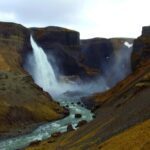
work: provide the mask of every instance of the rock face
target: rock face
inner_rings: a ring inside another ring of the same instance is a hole
[[[23,70],[22,66],[24,59],[25,55],[31,50],[30,39],[30,30],[26,28],[21,25],[12,23],[2,23],[1,21],[0,26],[0,138],[4,138],[2,137],[11,135],[10,136],[22,133],[29,131],[29,127],[34,127],[38,123],[45,122],[58,119],[64,116],[65,110],[59,106],[56,102],[52,101],[52,98],[40,88],[36,85],[34,83],[31,77]]]
[[[84,58],[82,59],[82,63],[90,67],[101,71],[101,73],[104,73],[107,67],[108,71],[113,65],[116,58],[117,53],[123,48],[124,44],[124,42],[127,42],[132,43],[133,41],[133,39],[123,38],[114,38],[110,39],[98,38],[93,38],[95,39],[81,40],[81,51],[83,54]],[[126,49],[123,50],[127,50],[127,47]]]
[[[80,40],[79,36],[79,32],[64,28],[51,26],[50,27],[42,28],[31,28],[32,32],[34,35],[36,39],[40,44],[43,43],[45,44],[41,44],[46,46],[44,47],[48,46],[47,47],[51,45],[51,46],[56,43],[58,44],[58,43],[66,47],[70,47],[72,51],[74,48],[75,50],[79,49]]]
[[[132,57],[132,66],[133,70],[134,70],[145,61],[149,59],[150,57],[150,26],[146,26],[148,27],[143,27],[142,31],[142,35],[135,40],[134,43]]]
[[[21,25],[12,23],[8,23],[0,22],[0,63],[0,70],[11,70],[18,71],[22,70],[21,66],[23,63],[23,57],[27,51],[31,51],[30,41],[30,31],[26,28]]]
[[[81,50],[84,55],[85,58],[84,63],[88,66],[92,68],[98,69],[101,70],[104,66],[101,65],[105,64],[106,66],[110,63],[111,65],[111,58],[113,58],[113,48],[112,44],[108,39],[96,38],[94,39],[86,40],[82,40],[81,43]]]
[[[31,28],[32,32],[33,35],[38,44],[45,50],[48,56],[49,61],[52,63],[54,69],[58,71],[56,67],[56,63],[58,67],[59,65],[59,73],[65,75],[79,75],[83,73],[83,70],[79,65],[77,61],[79,59],[80,55],[79,47],[80,47],[79,33],[78,32],[63,28],[55,27],[48,27],[46,28]]]
[[[117,53],[122,47],[125,41],[131,42],[132,44],[133,39],[122,38],[116,39],[118,38],[111,39],[97,38],[86,40],[80,40],[79,35],[79,33],[75,31],[63,28],[57,27],[48,27],[44,28],[31,28],[32,34],[34,38],[38,44],[40,46],[44,49],[47,54],[49,62],[50,62],[57,73],[59,69],[60,76],[61,75],[69,76],[76,75],[84,78],[87,77],[95,77],[99,75],[101,73],[105,72],[106,68],[111,67],[113,64],[115,57]]]

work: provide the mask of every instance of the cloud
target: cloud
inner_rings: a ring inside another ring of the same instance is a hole
[[[16,18],[15,14],[11,13],[4,12],[0,12],[0,20],[5,21],[7,21],[5,22],[12,20],[10,21],[15,21],[16,19]]]
[[[75,23],[75,21],[79,19],[79,15],[78,13],[82,12],[82,10],[85,0],[79,1],[81,0],[58,0],[60,1],[52,0],[42,0],[44,1],[38,0],[13,0],[13,2],[11,1],[6,0],[4,1],[2,0],[1,4],[0,5],[0,9],[2,12],[9,13],[15,13],[16,17],[16,21],[23,23],[27,25],[34,24],[48,25],[57,24],[70,24]]]
[[[17,22],[22,24],[26,26],[47,26],[51,25],[60,26],[71,28],[80,31],[81,35],[81,38],[86,38],[98,36],[101,37],[112,37],[116,36],[131,37],[136,37],[140,35],[141,29],[143,25],[149,25],[149,19],[150,10],[149,8],[150,4],[150,0],[42,0],[44,1],[38,0],[12,0],[14,1],[6,0],[0,0],[0,21],[8,21]]]

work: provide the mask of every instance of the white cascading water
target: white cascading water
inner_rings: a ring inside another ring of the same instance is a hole
[[[24,66],[25,70],[26,70],[30,73],[34,80],[36,84],[43,88],[43,90],[49,93],[52,97],[56,98],[61,95],[68,91],[80,91],[87,94],[88,92],[89,94],[94,92],[103,91],[107,89],[107,86],[105,82],[101,77],[98,82],[99,82],[104,86],[99,86],[97,83],[97,81],[95,82],[88,83],[84,84],[70,81],[68,82],[57,80],[53,69],[52,66],[48,60],[47,56],[43,49],[39,46],[37,44],[34,40],[32,36],[31,35],[30,40],[33,51],[33,53],[28,55],[27,60]]]
[[[50,90],[53,94],[55,88],[57,85],[57,81],[52,67],[48,60],[48,59],[43,49],[37,45],[32,36],[30,38],[32,49],[33,47],[33,57],[35,60],[35,65],[33,69],[33,77],[36,83],[37,84],[41,87],[42,87],[44,91],[50,92]]]

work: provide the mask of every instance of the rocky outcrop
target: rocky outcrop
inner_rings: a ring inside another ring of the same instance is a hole
[[[40,28],[31,28],[33,34],[36,40],[39,44],[41,44],[46,47],[51,48],[49,47],[56,43],[58,44],[58,43],[68,48],[70,47],[72,51],[73,50],[79,50],[79,46],[80,42],[79,32],[72,30],[64,28],[59,27],[49,26],[50,27]],[[45,44],[42,44],[43,43]]]
[[[65,75],[80,75],[84,72],[82,68],[79,66],[78,61],[80,56],[80,52],[79,49],[80,45],[79,33],[75,31],[63,28],[57,27],[47,27],[45,28],[31,28],[34,38],[40,46],[44,49],[47,54],[49,60],[52,64],[54,69],[59,70],[59,73]],[[56,69],[56,66],[59,66],[59,69]]]
[[[23,63],[25,57],[24,57],[27,52],[33,50],[31,49],[30,40],[30,31],[26,28],[21,25],[13,23],[8,23],[0,22],[0,62],[1,62],[0,66],[0,70],[19,71],[20,73],[21,69],[23,71],[22,67],[21,66]]]
[[[113,48],[112,44],[108,39],[96,38],[95,39],[83,40],[81,42],[81,50],[84,56],[84,62],[86,65],[96,69],[102,70],[104,66],[103,65],[103,64],[108,65],[110,65],[107,63],[111,63],[111,58],[113,58]]]
[[[113,66],[118,53],[123,49],[126,51],[129,49],[124,45],[125,42],[132,43],[133,41],[133,39],[127,38],[114,38],[110,39],[100,38],[92,38],[94,39],[82,40],[81,41],[81,51],[83,54],[83,56],[82,63],[88,66],[89,67],[99,70],[100,73],[105,73],[107,67],[107,70],[111,70],[111,69]]]
[[[143,27],[142,31],[142,35],[135,40],[134,43],[132,57],[132,69],[135,70],[139,66],[145,61],[149,59],[150,59],[150,26],[146,26],[148,27]]]

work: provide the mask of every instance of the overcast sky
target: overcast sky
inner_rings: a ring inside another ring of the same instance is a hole
[[[38,27],[45,26],[60,26],[73,29],[79,31],[81,38],[104,37],[108,38],[111,37],[138,37],[141,33],[142,26],[150,25],[150,0],[0,0],[0,20],[3,21],[16,22],[28,27],[34,26]]]

